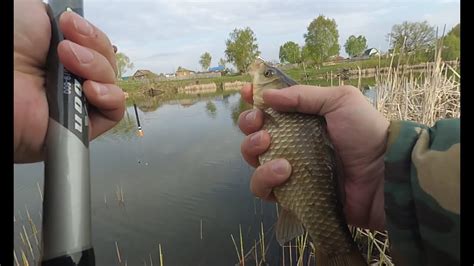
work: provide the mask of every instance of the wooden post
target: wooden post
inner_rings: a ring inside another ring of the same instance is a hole
[[[361,74],[362,76],[361,72],[361,68],[358,66],[357,65],[359,75],[358,80],[358,89],[361,90]]]

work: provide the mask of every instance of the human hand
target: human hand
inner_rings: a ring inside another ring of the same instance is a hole
[[[328,133],[343,167],[342,179],[345,195],[344,210],[348,223],[360,227],[381,230],[385,228],[384,197],[383,191],[384,177],[384,160],[389,122],[365,98],[359,90],[352,86],[332,87],[322,87],[297,85],[285,89],[264,91],[263,98],[266,104],[276,110],[284,112],[298,112],[326,116]],[[272,192],[273,187],[283,184],[288,178],[291,172],[291,167],[287,161],[283,159],[274,160],[259,166],[258,156],[266,151],[270,145],[271,137],[267,132],[260,130],[263,124],[263,113],[257,109],[244,111],[239,118],[239,128],[247,135],[241,144],[241,151],[244,158],[250,165],[257,167],[251,179],[251,190],[255,195],[264,199],[276,200]],[[241,91],[242,96],[247,102],[252,103],[252,86],[244,86]]]
[[[15,0],[14,7],[14,163],[21,163],[35,162],[43,159],[43,148],[47,130],[49,117],[47,100],[45,92],[46,62],[51,36],[51,30],[50,21],[46,11],[46,6],[41,0]],[[89,135],[91,140],[113,127],[122,119],[125,108],[125,98],[121,89],[115,84],[117,70],[114,50],[107,36],[97,28],[78,15],[72,12],[64,12],[60,18],[59,25],[66,39],[58,44],[58,57],[67,70],[85,79],[83,90],[90,106],[94,107],[89,110]]]

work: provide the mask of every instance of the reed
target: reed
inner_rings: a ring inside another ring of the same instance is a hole
[[[242,260],[242,265],[245,265],[245,258],[243,244],[243,240],[241,226],[239,223],[239,228],[240,244],[240,249]]]
[[[117,241],[115,241],[116,252],[119,264],[123,263],[122,262],[122,260],[120,252]]]
[[[235,248],[235,250],[239,260],[239,265],[243,264],[242,263],[242,259],[238,250],[236,242],[232,234],[230,234],[231,238]]]
[[[20,265],[17,258],[15,250],[13,251],[15,264],[17,266],[21,266]]]
[[[203,237],[203,223],[201,218],[200,220],[200,238],[202,241]]]
[[[37,186],[40,196],[42,202],[43,201],[43,197],[41,188],[38,182],[37,183],[36,182]]]
[[[437,49],[435,64],[427,64],[424,72],[420,74],[415,74],[402,67],[392,68],[386,76],[377,72],[375,89],[376,91],[375,108],[379,111],[383,113],[386,118],[392,120],[408,120],[418,122],[431,127],[438,120],[444,118],[460,118],[460,74],[453,68],[441,60],[441,48]]]
[[[162,251],[161,244],[159,244],[159,254],[160,262],[160,266],[161,266],[165,265],[163,263],[163,255]]]
[[[24,266],[29,266],[29,262],[23,250],[21,250],[21,254],[23,265]]]

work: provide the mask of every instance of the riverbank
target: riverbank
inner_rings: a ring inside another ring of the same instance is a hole
[[[427,69],[433,66],[436,62],[417,62],[407,63],[399,62],[397,58],[377,58],[379,57],[365,60],[351,61],[344,61],[318,67],[310,67],[303,64],[297,65],[287,65],[281,66],[281,69],[300,84],[323,86],[352,85],[361,89],[366,87],[375,85],[377,75],[387,75],[394,69],[407,74],[414,73],[419,73],[423,74]],[[143,79],[135,80],[119,81],[119,86],[131,96],[164,97],[177,94],[192,94],[215,93],[230,90],[239,90],[245,83],[250,82],[250,76],[245,74],[243,75],[232,75],[208,78],[192,78],[183,80]],[[459,72],[460,65],[458,61],[450,61],[445,63],[448,67]]]

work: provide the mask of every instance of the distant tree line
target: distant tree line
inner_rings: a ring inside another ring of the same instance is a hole
[[[444,60],[453,60],[459,58],[460,54],[460,23],[454,27],[444,36],[438,36],[437,29],[433,26],[429,25],[427,21],[417,22],[405,22],[392,26],[391,32],[387,34],[391,53],[406,53],[419,60],[429,61],[434,59],[435,48],[442,44],[442,56]],[[305,43],[301,46],[295,42],[289,40],[279,47],[279,59],[281,63],[285,63],[298,64],[304,62],[313,65],[318,65],[340,54],[339,35],[336,20],[320,15],[308,25],[307,31],[304,35]],[[257,39],[251,28],[247,27],[243,29],[235,29],[230,33],[229,37],[226,41],[226,62],[234,65],[240,73],[246,72],[249,65],[260,53],[258,46]],[[368,48],[367,40],[365,36],[359,35],[350,35],[344,45],[345,52],[351,57],[359,56],[363,54]]]
[[[421,61],[428,61],[433,60],[436,47],[442,46],[442,59],[447,60],[453,60],[460,57],[460,24],[455,25],[445,36],[440,36],[434,26],[429,25],[427,21],[417,22],[405,22],[393,26],[390,33],[386,36],[390,46],[389,54],[405,53]],[[304,37],[305,43],[301,45],[292,41],[287,41],[279,47],[279,59],[281,63],[298,64],[304,62],[310,65],[319,65],[333,57],[340,55],[339,34],[336,21],[319,14],[308,26]],[[226,64],[231,64],[241,73],[245,73],[253,60],[261,54],[258,47],[257,38],[251,28],[247,27],[241,29],[237,28],[232,31],[226,41],[225,58],[220,58],[218,65],[223,67],[227,72]],[[351,57],[360,56],[368,47],[366,36],[360,35],[350,35],[344,45],[345,52]],[[133,64],[124,53],[116,53],[119,78],[128,69],[133,68]],[[212,57],[209,52],[204,52],[201,56],[199,62],[203,70],[208,70],[211,65]]]

